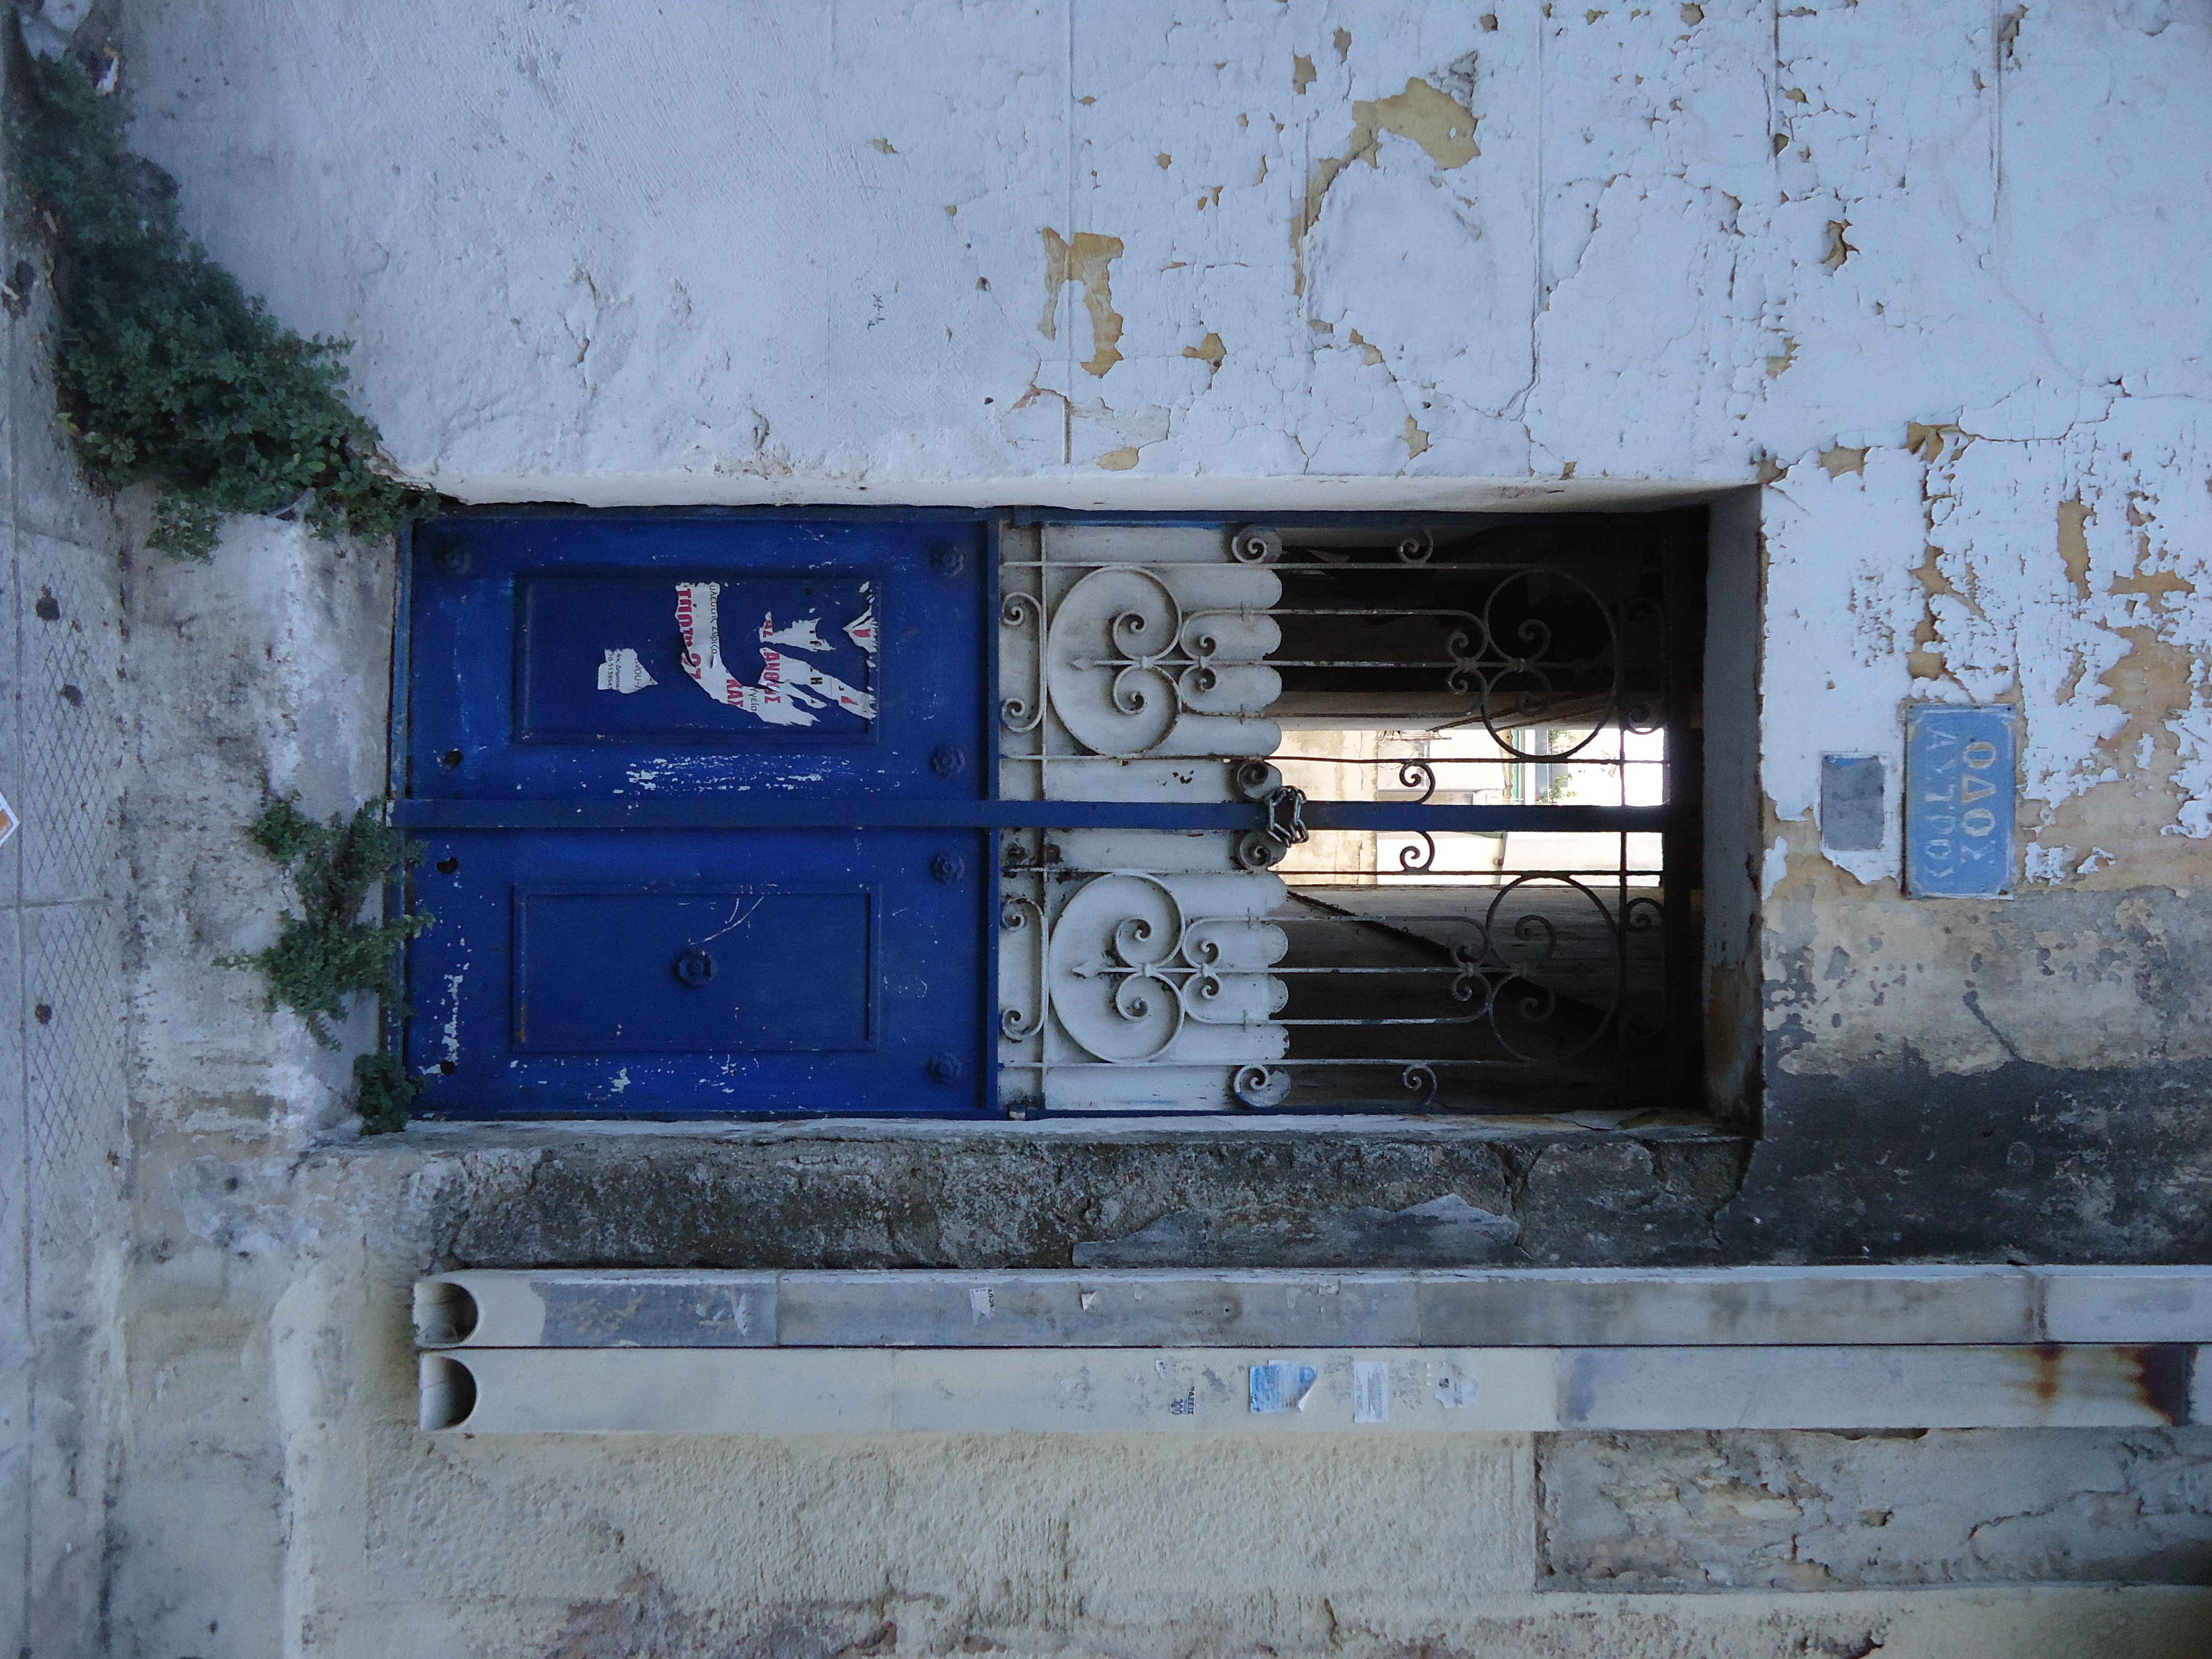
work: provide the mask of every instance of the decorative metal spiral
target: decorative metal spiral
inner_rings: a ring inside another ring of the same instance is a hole
[[[1397,559],[1402,564],[1417,566],[1427,564],[1433,554],[1435,544],[1432,532],[1424,529],[1400,540],[1395,550]]]
[[[1271,528],[1247,527],[1237,531],[1231,538],[1229,545],[1231,556],[1241,564],[1271,564],[1279,560],[1282,554],[1282,544],[1279,535]]]
[[[1478,985],[1487,994],[1490,982],[1481,970],[1487,948],[1486,940],[1479,944],[1472,941],[1462,943],[1452,949],[1452,959],[1460,970],[1455,975],[1449,988],[1452,998],[1460,1002],[1473,1002]]]
[[[1043,922],[1042,908],[1036,900],[1018,896],[1006,899],[1002,904],[1000,922],[1002,931],[1017,933],[1029,929],[1033,914],[1041,933]],[[1042,1026],[1043,1013],[1042,1005],[1033,1015],[1025,1015],[1021,1009],[1012,1006],[1002,1007],[1000,1018],[1000,1035],[1005,1041],[1019,1043],[1036,1035]],[[1020,850],[1017,845],[1009,843],[1008,854]]]
[[[1005,595],[1001,605],[1000,621],[1003,627],[1017,628],[1042,621],[1042,611],[1040,602],[1035,596],[1020,592]]]
[[[1428,802],[1434,795],[1437,787],[1437,781],[1432,766],[1425,759],[1409,758],[1400,762],[1397,777],[1401,787],[1409,789],[1418,789],[1422,792],[1412,805],[1419,805]]]
[[[1279,1105],[1287,1097],[1291,1082],[1286,1069],[1254,1064],[1240,1067],[1234,1074],[1231,1090],[1236,1100],[1249,1109],[1266,1109]]]
[[[1401,1074],[1401,1084],[1407,1091],[1416,1093],[1419,1097],[1407,1103],[1416,1109],[1426,1107],[1434,1103],[1438,1086],[1437,1076],[1433,1069],[1426,1063],[1413,1063],[1406,1066]]]
[[[1428,831],[1416,830],[1412,832],[1419,840],[1420,846],[1409,845],[1400,848],[1398,857],[1401,871],[1412,873],[1426,872],[1431,869],[1437,854],[1436,842]]]

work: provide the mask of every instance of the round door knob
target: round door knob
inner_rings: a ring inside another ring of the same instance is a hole
[[[694,988],[703,986],[713,978],[716,969],[714,958],[705,949],[695,946],[686,949],[678,956],[673,965],[674,976],[684,985]]]
[[[960,1077],[963,1068],[959,1057],[949,1052],[939,1052],[931,1057],[927,1066],[927,1073],[932,1081],[940,1085],[951,1084]]]

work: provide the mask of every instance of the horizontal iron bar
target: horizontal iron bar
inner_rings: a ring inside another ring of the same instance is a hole
[[[928,828],[1190,830],[1240,830],[1265,828],[1265,809],[1255,804],[1084,801],[947,801],[878,796],[860,799],[805,798],[555,800],[399,800],[392,808],[395,824],[414,830]],[[1303,813],[1309,830],[1449,832],[1656,832],[1665,827],[1666,808],[1566,805],[1428,805],[1408,802],[1307,801]]]

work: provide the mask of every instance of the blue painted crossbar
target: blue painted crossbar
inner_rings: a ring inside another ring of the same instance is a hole
[[[422,830],[822,828],[1110,829],[1167,830],[1241,830],[1266,827],[1265,809],[1252,804],[931,800],[882,796],[860,799],[656,799],[576,800],[400,800],[392,809],[396,824]],[[1434,805],[1393,802],[1331,802],[1309,799],[1303,809],[1308,830],[1447,833],[1551,832],[1658,832],[1665,827],[1667,809],[1659,806]]]

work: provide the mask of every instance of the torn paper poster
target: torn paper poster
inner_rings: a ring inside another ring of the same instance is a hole
[[[1435,1389],[1435,1397],[1439,1406],[1448,1409],[1462,1408],[1473,1404],[1478,1390],[1475,1378],[1457,1367],[1448,1364],[1438,1368]]]
[[[606,650],[598,673],[598,690],[629,695],[658,684],[644,667],[633,647]]]
[[[829,644],[822,639],[818,632],[818,618],[809,617],[780,629],[776,628],[772,615],[765,617],[758,636],[763,645],[775,645],[794,649],[818,652],[829,650]]]
[[[875,718],[875,698],[815,666],[763,643],[759,650],[763,663],[758,684],[747,684],[737,678],[722,659],[719,622],[720,583],[684,583],[677,585],[677,619],[684,645],[683,661],[687,674],[717,702],[742,710],[773,725],[805,726],[817,723],[812,710],[833,704],[867,721]],[[771,617],[763,619],[761,638],[780,634],[795,638],[801,631],[814,642],[805,648],[823,649],[812,620],[779,631]]]
[[[1389,1415],[1389,1368],[1385,1361],[1355,1361],[1353,1364],[1353,1419],[1356,1424],[1374,1424],[1388,1422]]]
[[[1292,1361],[1277,1360],[1249,1367],[1249,1410],[1255,1413],[1271,1413],[1302,1408],[1318,1376],[1314,1366]]]
[[[4,798],[0,796],[0,845],[3,845],[12,836],[20,825],[20,818]]]
[[[861,615],[844,624],[844,631],[852,642],[863,650],[872,662],[877,653],[877,627],[872,599],[872,584],[863,584],[861,592],[867,604]]]

